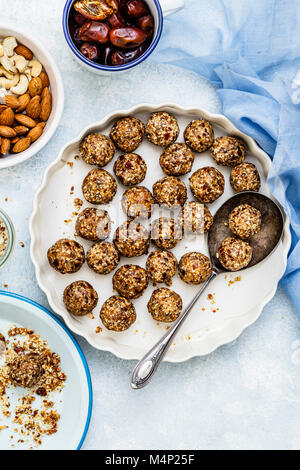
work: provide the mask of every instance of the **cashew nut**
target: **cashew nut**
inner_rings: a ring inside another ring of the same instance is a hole
[[[23,73],[20,77],[19,83],[17,85],[10,88],[10,91],[15,94],[20,95],[21,95],[25,94],[28,88],[28,86],[29,82],[27,78]]]
[[[14,55],[12,59],[17,69],[20,73],[23,73],[25,70],[27,65],[27,61],[26,61],[25,57],[24,57],[20,55]]]
[[[5,55],[0,58],[0,62],[5,69],[9,72],[16,73],[17,71],[16,67],[14,66],[13,61],[7,56]]]
[[[10,37],[6,37],[3,41],[2,44],[4,48],[4,51],[8,57],[10,57],[14,54],[14,50],[17,46],[18,45],[15,37],[11,36]]]
[[[4,87],[0,88],[0,105],[4,105],[5,103],[5,97],[8,93]]]
[[[0,77],[0,87],[2,87],[6,89],[12,89],[10,88],[16,86],[19,82],[20,77],[18,73],[14,75],[13,79],[9,80],[9,79],[2,77]]]
[[[31,73],[32,77],[38,77],[40,74],[42,70],[42,65],[39,61],[35,60],[31,60],[28,65],[31,69]]]
[[[14,76],[15,75],[9,72],[5,69],[3,68],[5,67],[0,66],[0,76],[4,75],[6,78],[10,80],[13,79]]]
[[[0,56],[1,58],[4,54],[4,48],[2,44],[0,44]]]
[[[28,68],[26,68],[23,73],[27,76],[28,80],[30,81],[32,77],[31,76],[31,70]]]

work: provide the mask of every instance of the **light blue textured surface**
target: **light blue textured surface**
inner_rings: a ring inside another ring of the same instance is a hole
[[[83,340],[79,339],[91,370],[94,392],[94,407],[91,426],[84,445],[85,449],[133,449],[137,448],[162,449],[210,449],[271,448],[300,449],[299,399],[300,369],[299,323],[284,292],[280,289],[276,296],[264,310],[259,320],[245,331],[236,341],[219,349],[208,357],[194,359],[178,365],[164,364],[148,389],[133,392],[129,387],[129,377],[134,363],[120,360],[110,354],[94,350]],[[157,102],[172,100],[184,105],[199,105],[218,112],[219,106],[213,91],[196,75],[176,69],[148,64],[129,74],[114,78],[103,78],[84,72],[72,59],[64,43],[60,26],[62,0],[46,2],[35,0],[25,3],[21,0],[0,0],[2,16],[13,24],[22,9],[22,22],[18,19],[18,26],[39,36],[53,54],[62,73],[65,87],[66,104],[61,124],[51,141],[41,152],[26,163],[14,168],[0,171],[0,206],[9,213],[15,224],[17,243],[13,256],[1,272],[0,285],[8,284],[7,289],[28,296],[48,307],[45,297],[36,284],[29,253],[28,219],[30,215],[33,195],[40,184],[44,170],[55,157],[63,144],[77,135],[82,128],[115,109],[128,107],[142,101]],[[220,1],[202,0],[203,15],[199,15],[193,27],[199,36],[199,41],[193,40],[196,54],[205,55],[208,37],[201,38],[201,30],[208,22],[223,26],[225,20]],[[170,33],[171,19],[167,19],[165,33]],[[162,52],[166,36],[164,36],[156,57]],[[19,245],[19,241],[26,243],[24,249]],[[211,26],[211,34],[218,34]]]

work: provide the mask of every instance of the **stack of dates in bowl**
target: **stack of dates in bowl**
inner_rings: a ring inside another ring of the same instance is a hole
[[[142,0],[106,0],[95,2],[88,0],[74,2],[69,17],[69,29],[71,37],[76,47],[87,59],[100,64],[111,66],[117,66],[129,63],[141,56],[148,48],[152,41],[154,30],[154,19],[146,3]]]

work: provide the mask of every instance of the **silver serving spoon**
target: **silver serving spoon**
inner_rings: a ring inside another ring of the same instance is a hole
[[[249,240],[253,253],[252,259],[247,268],[256,265],[267,257],[275,248],[280,240],[282,235],[284,222],[282,212],[274,201],[264,195],[253,192],[244,192],[236,195],[225,202],[218,210],[214,218],[214,222],[208,233],[208,246],[213,268],[211,276],[201,286],[200,290],[186,308],[163,336],[143,358],[138,363],[134,369],[131,376],[131,384],[132,388],[137,389],[144,387],[149,383],[155,372],[170,346],[179,329],[197,301],[210,282],[220,273],[228,272],[221,266],[216,255],[219,247],[223,240],[228,236],[232,234],[228,226],[228,217],[231,211],[238,205],[247,203],[261,211],[262,219],[261,230]]]

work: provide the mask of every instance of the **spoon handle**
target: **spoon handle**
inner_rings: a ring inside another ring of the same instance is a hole
[[[186,318],[201,295],[211,281],[216,277],[217,273],[213,271],[209,278],[203,283],[199,291],[186,308],[163,336],[139,362],[134,369],[131,376],[131,388],[138,389],[145,387],[150,381],[163,358],[171,345],[173,339]]]

